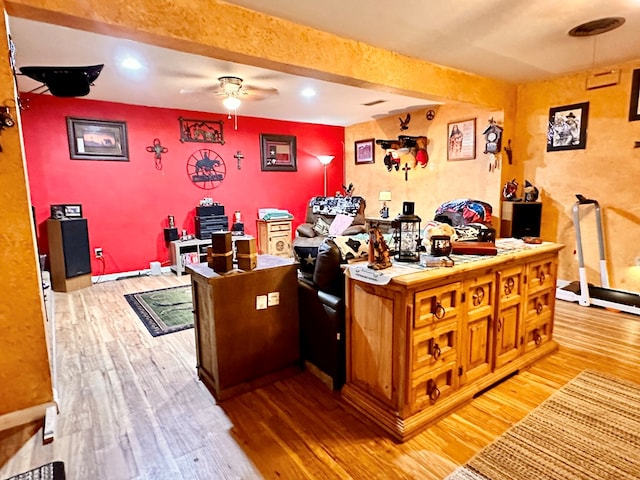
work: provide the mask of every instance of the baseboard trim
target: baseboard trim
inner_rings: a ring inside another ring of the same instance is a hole
[[[92,276],[92,281],[94,284],[134,277],[147,276],[151,276],[151,269],[145,269],[141,270],[138,270],[126,272],[115,273],[96,276]],[[161,267],[161,273],[171,273],[171,266]]]
[[[48,408],[53,407],[57,409],[56,403],[52,401],[36,405],[23,409],[1,415],[0,416],[0,431],[2,431],[44,419]]]

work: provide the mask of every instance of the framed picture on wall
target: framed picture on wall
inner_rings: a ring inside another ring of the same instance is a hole
[[[556,151],[578,149],[585,149],[588,118],[589,102],[581,103],[552,108],[549,112],[547,143],[547,151]]]
[[[454,122],[448,124],[448,133],[447,160],[451,161],[456,160],[470,160],[476,158],[476,118]]]
[[[261,156],[261,171],[297,171],[296,140],[296,136],[282,135],[260,134]]]
[[[633,70],[630,104],[629,121],[633,121],[640,120],[640,69]]]
[[[111,121],[70,117],[66,117],[70,159],[97,160],[129,161],[126,122],[122,121]]]
[[[355,165],[364,164],[370,164],[375,163],[375,139],[371,139],[361,140],[355,141],[354,145],[355,155]]]

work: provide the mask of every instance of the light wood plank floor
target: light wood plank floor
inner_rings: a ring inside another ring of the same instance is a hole
[[[53,460],[64,460],[68,479],[124,480],[159,479],[440,479],[471,457],[583,369],[590,368],[640,382],[640,317],[557,301],[555,336],[562,348],[464,406],[403,445],[396,443],[374,425],[368,424],[341,402],[340,397],[308,372],[218,404],[196,377],[194,332],[189,330],[154,338],[149,335],[127,303],[123,294],[188,283],[190,277],[169,274],[106,282],[72,293],[56,293],[60,411],[55,441],[43,446],[40,424],[0,434],[0,479]]]

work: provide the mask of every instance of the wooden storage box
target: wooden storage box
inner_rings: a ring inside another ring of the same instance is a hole
[[[233,259],[231,251],[224,253],[215,253],[212,247],[207,247],[207,265],[217,273],[225,273],[230,271],[233,267]]]
[[[257,253],[245,254],[238,253],[237,255],[238,265],[238,269],[246,271],[250,271],[255,269],[257,265]]]
[[[233,247],[232,244],[232,237],[231,232],[213,232],[212,235],[212,250],[214,254],[225,254],[228,252],[232,252]]]
[[[255,254],[257,253],[256,238],[249,239],[239,239],[235,241],[237,253],[238,255]]]

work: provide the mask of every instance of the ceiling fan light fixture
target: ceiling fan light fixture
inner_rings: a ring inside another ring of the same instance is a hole
[[[230,111],[234,111],[240,106],[241,102],[237,97],[233,96],[228,96],[223,99],[222,103],[226,109]]]

